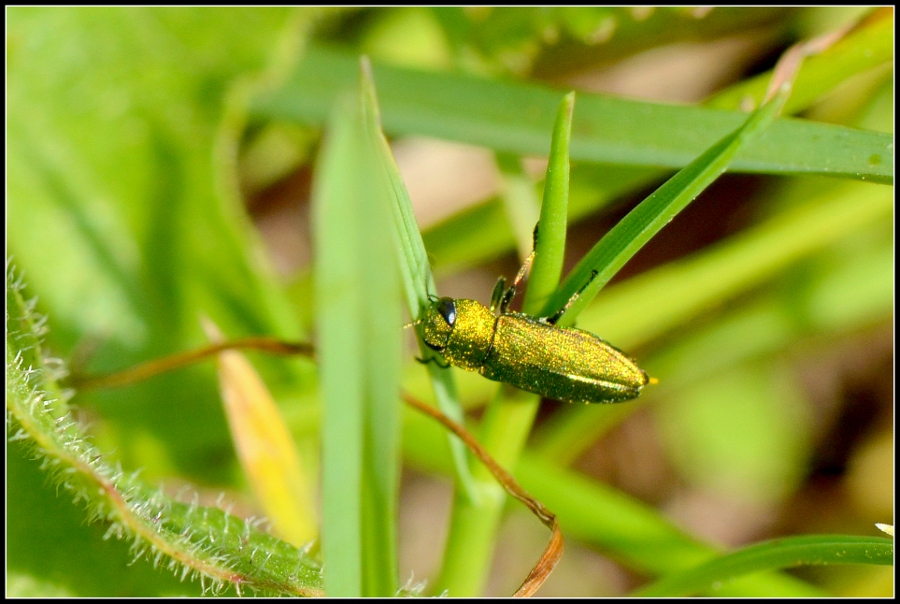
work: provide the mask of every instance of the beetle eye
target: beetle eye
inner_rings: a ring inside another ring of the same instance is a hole
[[[453,299],[449,298],[442,298],[437,303],[437,310],[448,325],[453,326],[456,319],[456,307]]]

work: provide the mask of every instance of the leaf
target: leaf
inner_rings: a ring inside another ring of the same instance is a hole
[[[553,131],[544,188],[544,193],[538,231],[535,236],[534,248],[535,258],[522,310],[529,314],[537,313],[559,284],[564,259],[566,234],[568,223],[568,203],[569,195],[570,159],[569,155],[575,104],[575,93],[571,92],[564,97],[559,107]]]
[[[317,535],[314,489],[304,472],[300,458],[285,420],[260,377],[242,354],[236,351],[226,351],[218,354],[217,366],[222,399],[237,454],[255,496],[273,525],[273,531],[286,541],[298,547],[308,545]],[[222,334],[208,318],[204,323],[205,330],[213,343],[222,342]]]
[[[205,587],[217,592],[227,585],[278,594],[315,595],[321,592],[318,564],[296,548],[257,529],[253,525],[217,508],[181,503],[146,485],[137,477],[109,464],[75,421],[44,363],[27,365],[20,344],[29,340],[30,355],[40,357],[39,336],[33,328],[23,332],[20,326],[34,325],[34,318],[21,295],[22,282],[14,279],[9,268],[7,278],[10,323],[7,344],[7,408],[12,420],[12,440],[26,442],[41,458],[57,484],[88,508],[89,518],[107,523],[106,535],[131,540],[133,558],[148,557],[155,565],[163,564],[181,575],[199,578]]]
[[[412,202],[385,136],[382,132],[379,114],[376,131],[370,134],[377,140],[375,153],[380,162],[391,192],[394,223],[399,251],[401,279],[405,289],[407,309],[410,317],[418,321],[423,310],[429,306],[436,290],[428,255],[414,215]],[[460,404],[453,373],[436,362],[426,362],[426,367],[439,409],[446,415],[458,423],[464,424],[463,410]],[[456,436],[448,432],[447,437],[456,468],[456,479],[469,499],[474,499],[476,495],[464,445]],[[421,358],[428,360],[435,358],[435,354],[424,342],[421,325],[414,325],[417,331],[417,341]],[[380,112],[376,102],[376,114]]]

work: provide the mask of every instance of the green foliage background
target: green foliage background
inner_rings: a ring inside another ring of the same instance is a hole
[[[388,136],[427,136],[488,147],[496,153],[508,187],[525,176],[507,168],[509,157],[547,154],[554,112],[571,73],[624,60],[663,43],[712,40],[756,27],[762,33],[757,62],[798,40],[851,21],[857,14],[836,9],[717,9],[703,15],[684,10],[570,9],[196,9],[12,8],[7,10],[7,252],[24,275],[25,295],[47,319],[46,352],[69,361],[91,344],[90,372],[108,371],[206,343],[197,318],[209,315],[230,337],[261,334],[310,340],[314,300],[307,267],[280,275],[244,201],[262,198],[289,175],[315,172],[315,153],[337,94],[355,82],[358,53],[370,54]],[[681,508],[692,501],[731,511],[721,518],[754,526],[743,542],[796,533],[874,534],[873,522],[891,522],[893,452],[891,387],[893,302],[893,18],[892,14],[868,24],[825,59],[809,59],[788,109],[808,120],[779,119],[733,166],[740,176],[727,176],[668,227],[580,317],[578,324],[635,355],[660,384],[627,406],[549,407],[515,472],[526,487],[558,514],[571,547],[545,593],[610,596],[708,560],[720,535],[711,524],[698,533],[685,519],[710,507]],[[745,78],[702,105],[664,105],[579,93],[573,129],[569,251],[593,245],[630,204],[744,120],[735,110],[746,96],[760,99],[766,81]],[[240,517],[254,514],[234,455],[211,367],[195,367],[120,390],[80,394],[73,401],[94,443],[127,471],[142,469],[142,482],[211,506],[222,491]],[[8,595],[198,595],[201,587],[134,557],[127,541],[104,540],[105,520],[92,524],[18,440],[7,445]],[[514,241],[527,241],[535,209],[496,195],[426,228],[423,237],[437,275],[451,276],[491,260],[485,272],[514,274]],[[279,403],[312,475],[319,467],[318,385],[312,363],[253,358]],[[849,566],[737,586],[731,594],[890,595],[893,580],[876,567]],[[403,461],[418,472],[452,475],[453,466],[442,431],[422,417],[404,416]],[[495,576],[488,593],[509,594],[523,574],[545,536],[539,532],[533,544],[499,542],[497,558],[515,570],[465,569],[470,576]],[[597,568],[593,549],[609,554],[626,568],[625,587],[579,579]],[[485,403],[497,385],[459,371],[460,399],[471,409]],[[432,398],[424,373],[409,354],[403,384],[422,398]],[[447,519],[434,514],[427,532],[434,550]],[[441,295],[488,295],[443,288]]]

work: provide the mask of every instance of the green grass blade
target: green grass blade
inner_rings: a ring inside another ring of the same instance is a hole
[[[424,135],[488,147],[498,151],[525,154],[544,154],[546,128],[552,123],[559,92],[528,84],[491,81],[452,74],[429,73],[385,66],[375,66],[375,75],[380,84],[384,129],[391,135]],[[579,117],[573,122],[572,161],[678,168],[685,166],[716,141],[741,126],[746,116],[739,112],[641,102],[583,93],[579,100]],[[737,156],[730,169],[737,171],[789,174],[818,174],[884,182],[893,182],[892,135],[786,118],[778,120],[769,131]],[[301,61],[285,86],[258,100],[253,109],[259,117],[293,120],[321,125],[338,91],[355,77],[355,58],[338,51],[316,47]]]
[[[393,220],[399,252],[401,281],[404,287],[407,307],[410,317],[418,319],[422,310],[430,304],[429,296],[437,295],[428,255],[414,215],[411,199],[387,142],[378,123],[376,132],[370,133],[375,142],[375,152],[380,162],[382,171],[388,181],[388,188],[392,197]],[[444,414],[461,424],[465,421],[451,370],[434,362],[429,362],[426,366],[432,385],[438,407]],[[455,462],[457,480],[470,499],[474,497],[474,489],[465,446],[456,436],[448,432],[447,436]],[[430,360],[435,353],[424,344],[420,326],[416,325],[417,341],[421,358]]]
[[[736,578],[762,571],[808,565],[839,564],[862,564],[893,565],[893,540],[881,537],[867,537],[836,535],[814,535],[779,539],[756,544],[706,563],[689,571],[666,577],[637,591],[633,595],[649,597],[671,597],[686,596],[704,592],[713,593]]]
[[[737,153],[755,137],[761,134],[777,115],[787,96],[786,90],[777,97],[754,112],[739,129],[725,137],[676,174],[640,204],[603,237],[593,249],[583,257],[545,307],[544,314],[549,314],[561,307],[577,292],[583,290],[561,321],[570,325],[578,314],[627,261],[704,189],[723,173]]]
[[[539,224],[540,228],[535,243],[536,254],[523,305],[523,312],[530,314],[537,313],[558,285],[562,272],[568,216],[569,181],[570,173],[570,147],[575,99],[575,92],[570,92],[561,101],[554,126]]]
[[[352,178],[359,178],[360,142],[353,139],[354,113],[348,99],[343,99],[322,153],[314,197],[316,201],[315,230],[317,237],[316,291],[319,322],[318,346],[320,363],[320,381],[323,394],[322,441],[323,484],[322,489],[322,550],[329,567],[324,577],[326,591],[330,596],[359,597],[362,593],[362,470],[364,442],[364,402],[363,365],[360,332],[362,318],[358,316],[359,294],[350,297],[359,287],[358,251],[343,238],[343,232],[353,229],[349,225],[341,229],[341,202],[346,203],[360,193],[360,185],[351,186],[349,178],[345,178],[341,166],[353,165],[357,171]]]
[[[761,224],[718,245],[701,255],[691,256],[663,266],[607,290],[602,297],[579,317],[580,324],[599,333],[610,333],[610,339],[629,347],[640,345],[687,321],[712,305],[718,304],[776,275],[793,262],[834,243],[844,236],[871,227],[881,220],[890,220],[893,210],[893,193],[889,188],[858,185],[849,187],[833,186],[795,208],[787,209]],[[668,301],[663,309],[657,302],[663,295]]]
[[[378,128],[370,82],[362,81],[358,105],[345,99],[338,105],[320,163],[314,195],[316,246],[316,302],[319,318],[319,355],[323,402],[322,434],[323,444],[322,547],[327,566],[325,585],[330,596],[393,595],[397,590],[395,517],[399,464],[397,438],[398,428],[397,391],[400,349],[399,285],[394,258],[390,209],[391,198],[384,184],[372,137]]]
[[[368,61],[364,59],[360,62],[359,107],[362,115],[367,158],[371,168],[363,173],[371,176],[375,199],[361,199],[360,203],[373,205],[371,221],[364,215],[358,228],[375,230],[371,249],[362,249],[364,255],[368,252],[375,256],[361,263],[366,280],[361,283],[369,308],[366,312],[374,322],[369,337],[369,367],[373,405],[366,407],[366,443],[363,489],[364,504],[363,511],[364,546],[363,561],[364,595],[385,597],[395,595],[399,588],[398,553],[398,532],[400,456],[400,404],[396,396],[399,384],[401,351],[400,312],[401,303],[398,254],[391,228],[395,201],[393,197],[394,189],[383,169],[383,142],[376,91]]]

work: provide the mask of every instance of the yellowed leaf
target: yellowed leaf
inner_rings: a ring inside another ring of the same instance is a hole
[[[317,529],[312,486],[304,472],[292,437],[277,406],[257,372],[240,352],[226,351],[217,355],[218,376],[225,409],[232,437],[240,462],[258,502],[273,525],[273,532],[293,545],[302,546],[317,537]],[[222,341],[222,334],[210,320],[204,319],[204,328],[212,342]]]

